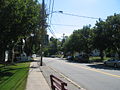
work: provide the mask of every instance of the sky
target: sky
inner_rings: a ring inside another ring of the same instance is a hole
[[[54,0],[54,7],[53,6],[53,11],[63,11],[63,13],[76,14],[74,15],[85,16],[98,18],[105,19],[107,18],[107,16],[113,15],[115,13],[119,14],[120,12],[120,0]],[[90,23],[92,28],[93,27],[98,19],[92,19],[88,18],[78,17],[67,15],[66,15],[59,13],[52,13],[51,23],[50,25],[51,29],[54,33],[57,38],[62,38],[63,34],[63,33],[67,36],[71,35],[74,30],[76,30],[80,29],[85,25],[89,25]],[[46,7],[48,10],[49,6],[50,0],[46,0],[45,0]],[[49,35],[52,36],[52,35],[49,30],[47,30]],[[57,24],[63,24],[61,25],[55,25]],[[69,25],[67,26],[62,26],[64,25]],[[53,0],[52,0],[50,1],[53,1]]]

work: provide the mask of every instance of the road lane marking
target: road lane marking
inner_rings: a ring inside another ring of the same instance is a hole
[[[111,76],[117,77],[120,78],[120,75],[116,75],[109,73],[105,72],[95,69],[87,68],[82,66],[78,66],[78,67],[89,70],[101,73]]]
[[[107,75],[114,77],[120,78],[120,75],[117,75],[105,72],[95,69],[84,67],[79,65],[78,67],[78,65],[74,65],[69,63],[64,62],[64,63],[75,66],[76,67],[82,68],[88,70],[97,72]]]
[[[81,90],[87,90],[83,88],[75,82],[73,81],[63,74],[59,72],[55,69],[49,66],[48,67],[53,70],[59,74],[64,78],[70,82]]]

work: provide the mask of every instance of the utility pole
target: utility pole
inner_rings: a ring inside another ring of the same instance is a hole
[[[40,66],[44,65],[43,64],[43,46],[44,38],[45,26],[45,4],[44,0],[42,0],[42,14],[41,12],[42,18],[42,22],[41,35],[41,43],[40,48],[41,48],[40,52],[41,56]]]
[[[63,32],[63,36],[61,37],[63,37],[62,41],[62,45],[61,45],[62,47],[65,41],[65,34]]]

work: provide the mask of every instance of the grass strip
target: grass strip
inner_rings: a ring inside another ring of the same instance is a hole
[[[1,76],[2,79],[0,85],[0,90],[24,90],[25,88],[25,85],[27,84],[22,85],[24,88],[19,87],[21,86],[22,83],[26,83],[26,79],[28,74],[29,67],[29,63],[19,63],[15,65],[7,66],[6,68],[2,68],[2,72],[4,76]],[[7,75],[4,73],[8,73],[8,72],[12,74],[11,75]],[[20,88],[22,89],[19,89]]]

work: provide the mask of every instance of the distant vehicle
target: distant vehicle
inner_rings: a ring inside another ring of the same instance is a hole
[[[51,55],[51,58],[55,58],[55,55]]]
[[[40,57],[40,55],[36,54],[36,57]]]
[[[88,55],[84,54],[82,55],[75,56],[75,60],[82,63],[88,63],[89,61]]]
[[[74,58],[71,56],[67,56],[66,60],[67,59],[68,60],[72,60]]]
[[[116,67],[120,67],[120,60],[112,59],[108,59],[110,60],[104,61],[104,65],[108,66],[112,66],[116,68]]]
[[[36,54],[33,54],[32,57],[35,58],[36,56]]]
[[[120,59],[117,63],[117,67],[120,67]]]

